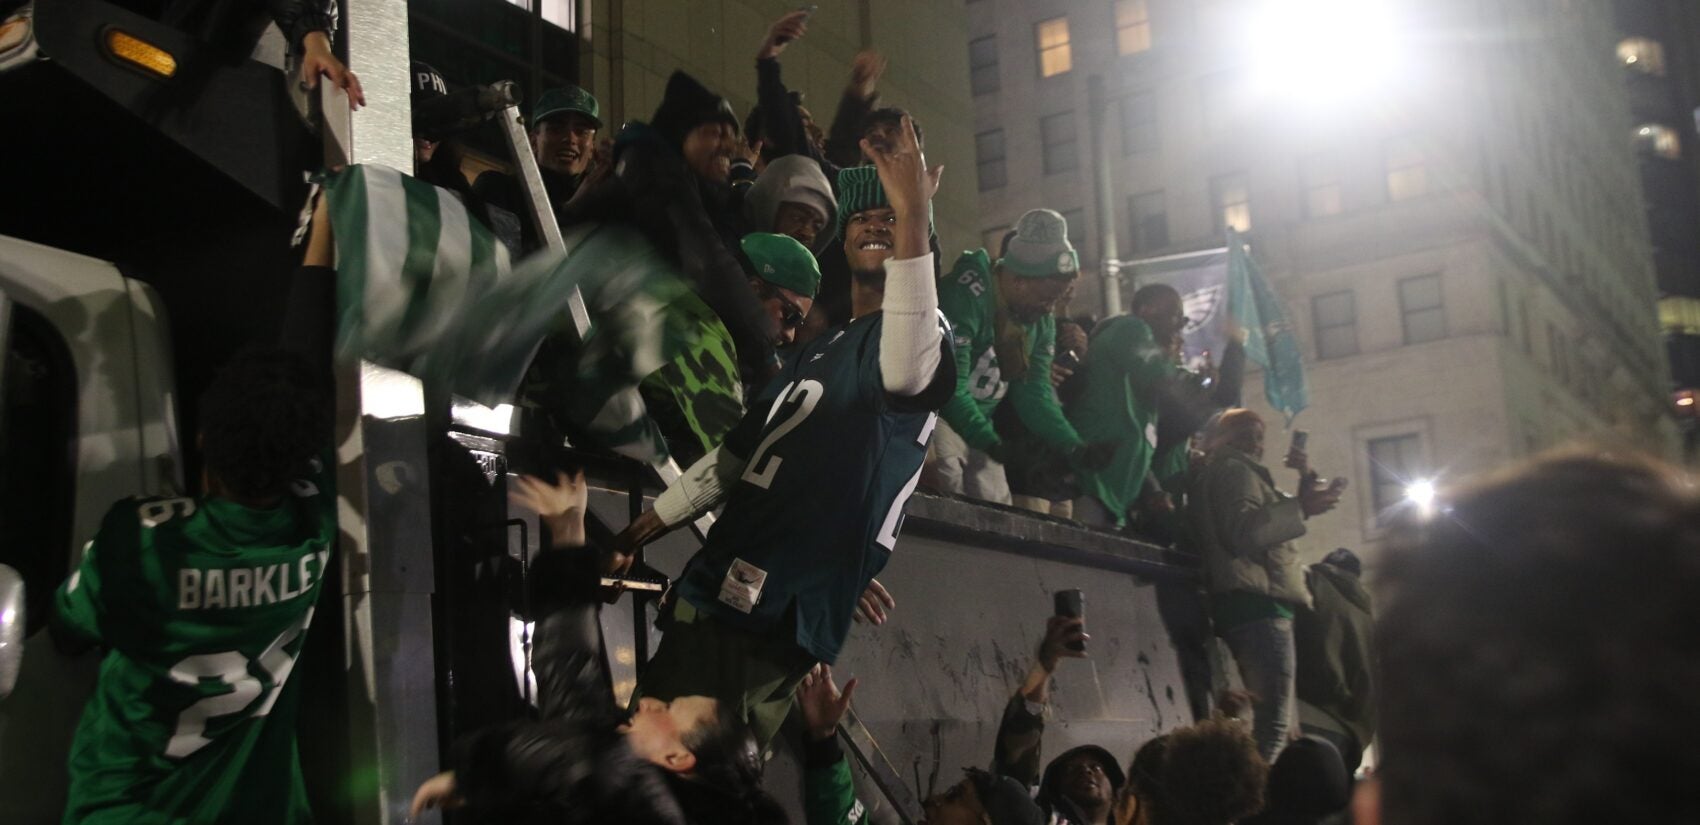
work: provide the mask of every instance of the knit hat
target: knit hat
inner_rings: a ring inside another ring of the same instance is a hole
[[[577,86],[566,86],[547,90],[539,97],[532,114],[531,125],[535,128],[538,123],[551,116],[565,112],[571,112],[583,115],[595,123],[599,129],[603,124],[600,117],[598,100],[587,91]]]
[[[751,233],[742,238],[740,245],[754,266],[754,275],[769,283],[792,291],[812,299],[817,293],[821,277],[817,260],[802,244],[789,236],[769,233]]]
[[[1016,225],[1016,235],[1009,241],[1007,254],[997,262],[1005,269],[1019,276],[1041,277],[1072,276],[1078,271],[1078,256],[1068,239],[1067,222],[1060,213],[1049,209],[1033,209],[1022,215]]]
[[[877,168],[871,166],[859,166],[840,169],[838,177],[837,235],[842,236],[848,220],[854,214],[871,209],[890,206],[878,176]]]
[[[421,61],[411,61],[411,90],[412,99],[416,101],[426,98],[445,96],[448,92],[445,81],[439,72],[433,66]]]
[[[794,202],[817,209],[825,221],[836,219],[837,202],[832,193],[830,185],[818,162],[803,155],[787,155],[771,161],[745,195],[744,204],[745,217],[753,228],[763,231],[773,231],[779,206],[782,202]],[[815,246],[817,250],[825,245],[832,235],[823,229],[816,237]]]
[[[662,100],[649,124],[672,146],[681,147],[687,134],[698,126],[706,123],[719,122],[728,123],[736,133],[740,125],[728,101],[713,92],[685,72],[676,70],[669,78]]]

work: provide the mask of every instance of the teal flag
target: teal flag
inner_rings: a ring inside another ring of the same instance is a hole
[[[1301,348],[1283,305],[1260,271],[1237,233],[1231,227],[1228,231],[1228,306],[1236,321],[1247,333],[1245,345],[1247,358],[1263,367],[1266,399],[1272,407],[1285,415],[1289,424],[1297,414],[1308,406],[1308,390],[1304,374]]]

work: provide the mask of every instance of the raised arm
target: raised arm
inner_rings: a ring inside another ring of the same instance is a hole
[[[939,332],[938,296],[932,254],[929,245],[930,200],[937,183],[936,173],[929,173],[910,118],[905,114],[897,140],[890,146],[876,147],[864,138],[862,148],[873,159],[882,185],[895,213],[894,256],[885,262],[887,277],[882,307],[884,316],[879,353],[882,382],[889,395],[915,397],[932,385],[942,360]]]

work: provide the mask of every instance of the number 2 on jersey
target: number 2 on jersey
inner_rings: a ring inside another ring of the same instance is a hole
[[[783,407],[795,401],[796,406],[785,420],[773,427],[751,455],[741,479],[764,489],[769,488],[784,458],[769,454],[778,441],[797,427],[809,416],[824,397],[824,385],[812,378],[785,385],[778,395],[769,411],[768,419],[770,423]]]
[[[191,755],[212,741],[206,734],[207,724],[212,718],[243,713],[264,693],[266,698],[248,715],[255,717],[267,716],[294,667],[295,655],[284,649],[304,634],[314,611],[309,607],[299,619],[287,628],[252,662],[238,650],[190,656],[178,662],[170,671],[171,678],[181,684],[195,686],[205,679],[216,679],[230,688],[229,692],[204,697],[179,713],[174,733],[165,750],[165,756],[180,759]],[[265,682],[250,674],[250,664],[268,676]]]

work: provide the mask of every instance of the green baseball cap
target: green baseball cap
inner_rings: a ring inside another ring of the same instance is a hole
[[[1075,275],[1079,269],[1077,253],[1069,241],[1066,221],[1060,213],[1049,209],[1035,209],[1022,214],[1016,225],[1016,235],[1010,240],[1005,256],[997,262],[1003,268],[1019,276],[1043,278]]]
[[[776,286],[783,287],[813,300],[817,292],[821,278],[818,262],[805,246],[789,236],[769,233],[751,233],[742,238],[741,247],[754,266],[755,276]]]
[[[599,105],[595,97],[585,90],[576,86],[566,86],[547,90],[539,97],[530,122],[533,127],[548,117],[565,112],[572,112],[586,116],[600,128],[603,124],[599,114]]]

